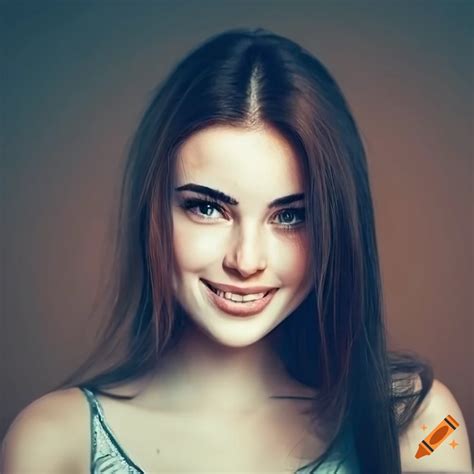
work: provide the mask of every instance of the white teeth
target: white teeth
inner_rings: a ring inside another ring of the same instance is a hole
[[[217,289],[216,291],[217,295],[225,299],[227,299],[236,302],[243,302],[254,301],[263,298],[265,295],[265,293],[252,294],[244,295],[244,296],[222,291]]]

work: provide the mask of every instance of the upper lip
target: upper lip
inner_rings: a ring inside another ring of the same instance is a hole
[[[264,293],[273,290],[278,288],[265,286],[245,287],[238,287],[231,285],[217,283],[207,280],[202,279],[205,283],[209,284],[214,287],[225,292],[237,293],[242,294],[251,294]]]

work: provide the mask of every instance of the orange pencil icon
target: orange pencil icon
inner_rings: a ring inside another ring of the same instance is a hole
[[[451,415],[447,415],[422,441],[419,445],[418,450],[415,456],[417,459],[430,454],[457,428],[459,424]]]

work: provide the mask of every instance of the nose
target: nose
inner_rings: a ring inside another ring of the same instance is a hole
[[[264,270],[267,265],[266,253],[264,250],[264,243],[259,234],[258,230],[246,228],[240,231],[235,237],[224,259],[224,266],[238,272],[244,277],[248,277],[259,271]]]

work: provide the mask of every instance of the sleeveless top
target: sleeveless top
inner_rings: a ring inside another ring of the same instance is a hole
[[[147,474],[131,460],[119,443],[105,419],[103,410],[99,401],[92,391],[84,387],[78,387],[85,395],[89,404],[91,417],[90,418],[91,447],[90,464],[90,474]],[[311,466],[300,468],[293,474],[360,474],[357,461],[353,447],[353,439],[345,436],[326,461],[315,471],[311,471]],[[340,455],[335,457],[335,453]]]

